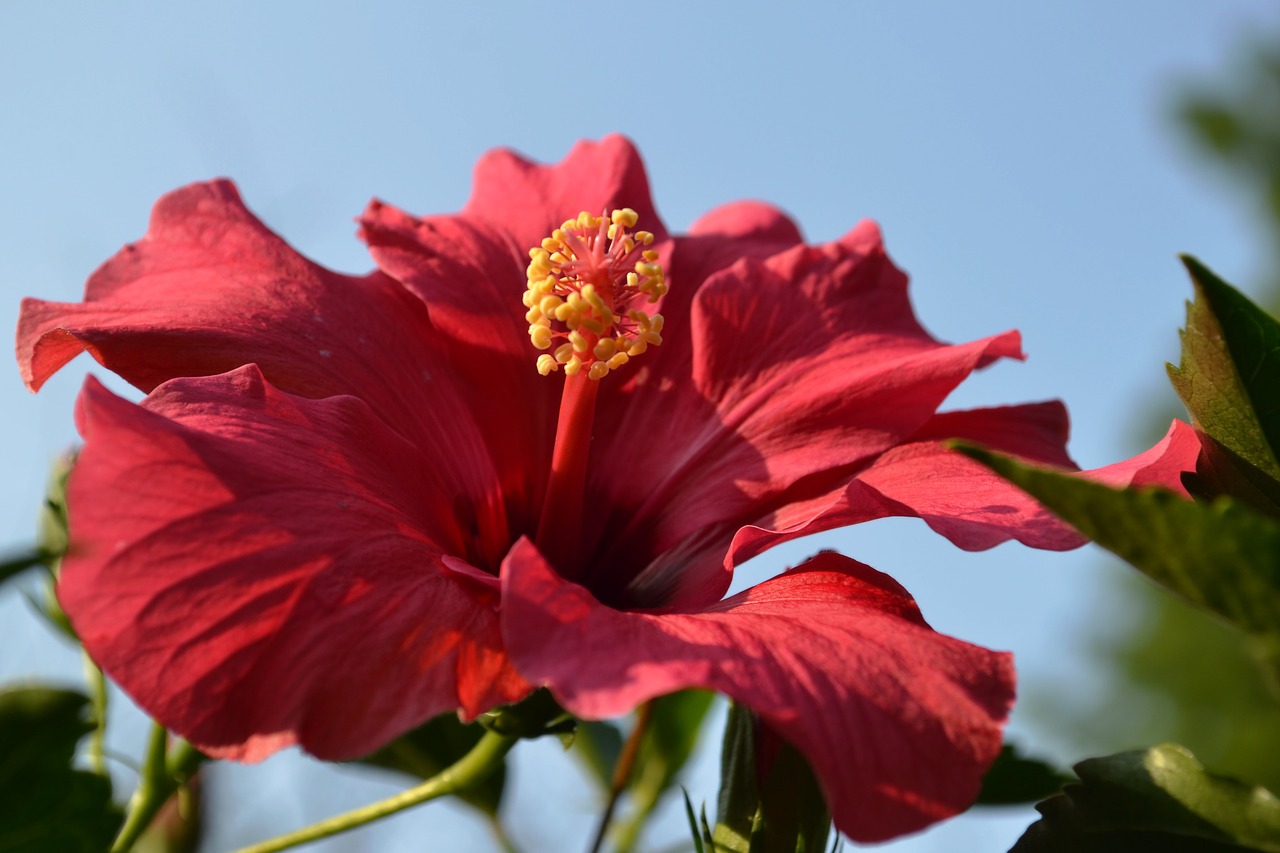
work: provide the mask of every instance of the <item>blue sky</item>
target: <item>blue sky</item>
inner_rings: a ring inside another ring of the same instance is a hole
[[[995,367],[956,394],[955,407],[1062,397],[1074,413],[1073,454],[1088,468],[1141,450],[1132,428],[1144,408],[1172,398],[1163,378],[1190,289],[1174,256],[1192,251],[1229,280],[1249,285],[1265,258],[1243,205],[1191,154],[1170,117],[1181,85],[1231,72],[1250,36],[1280,32],[1280,8],[1269,2],[1008,3],[827,2],[780,11],[774,3],[450,4],[296,2],[199,4],[0,3],[0,326],[13,329],[20,296],[77,300],[86,276],[122,244],[141,236],[154,198],[189,181],[225,174],[236,180],[250,206],[304,253],[334,268],[361,272],[370,266],[351,221],[372,195],[419,213],[454,211],[466,199],[472,163],[487,148],[510,145],[544,161],[561,158],[576,139],[619,130],[635,139],[645,156],[659,210],[676,230],[719,203],[748,196],[789,209],[813,241],[835,238],[866,216],[881,222],[891,254],[912,276],[917,313],[936,336],[958,341],[1021,328],[1028,361]],[[1091,550],[1052,556],[1009,545],[978,555],[960,553],[914,522],[883,522],[769,554],[742,574],[758,580],[819,546],[836,547],[903,580],[938,629],[1017,654],[1027,706],[1054,689],[1091,689],[1086,640],[1116,621],[1114,579],[1122,570]],[[217,831],[211,850],[227,849],[388,793],[390,788],[287,758],[214,776],[214,796],[238,815]],[[22,388],[15,369],[0,372],[4,486],[0,493],[0,545],[27,542],[49,460],[75,441],[70,410],[87,364],[78,362],[35,397]],[[579,848],[597,808],[567,761],[541,745],[517,769],[509,819],[534,849]],[[41,673],[77,679],[78,659],[46,636],[13,589],[0,594],[0,677]],[[421,838],[440,838],[440,849],[483,848],[484,831],[460,812],[433,806],[357,838],[317,847],[329,851],[421,849]],[[894,851],[1005,850],[1034,814],[1026,811],[964,820],[889,847]],[[1012,730],[1024,743],[1066,761],[1063,744],[1019,711]],[[714,798],[713,747],[689,784],[695,798]],[[140,724],[124,715],[117,748],[137,755]],[[541,809],[547,793],[566,809],[562,827]],[[672,817],[655,837],[678,840],[681,824]]]

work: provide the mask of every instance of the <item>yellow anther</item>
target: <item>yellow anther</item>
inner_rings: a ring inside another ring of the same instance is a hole
[[[660,341],[661,317],[639,309],[639,304],[656,302],[668,291],[658,252],[648,247],[656,241],[652,232],[632,230],[640,218],[634,209],[622,208],[599,215],[584,211],[561,225],[529,252],[527,289],[523,297],[531,342],[538,349],[551,351],[538,357],[537,368],[544,376],[562,367],[568,376],[584,370],[591,379],[599,380]]]
[[[617,341],[613,338],[603,338],[597,343],[593,349],[593,353],[597,359],[608,361],[617,351]]]
[[[542,350],[548,349],[552,342],[552,332],[549,326],[541,325],[530,326],[530,337],[533,344],[537,349]],[[540,356],[539,361],[542,361]]]

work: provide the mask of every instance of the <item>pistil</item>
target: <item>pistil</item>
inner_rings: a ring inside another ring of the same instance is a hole
[[[565,376],[550,474],[534,542],[564,577],[576,577],[582,570],[580,548],[592,428],[599,381],[648,349],[661,344],[662,314],[649,314],[643,306],[658,302],[668,291],[651,232],[632,231],[639,217],[634,210],[624,208],[599,216],[584,212],[563,224],[531,251],[524,300],[531,341],[537,349],[551,351],[538,357],[537,370],[545,376],[563,369]]]
[[[548,485],[540,517],[535,542],[538,548],[564,577],[576,577],[581,569],[577,545],[581,538],[584,502],[592,428],[599,383],[580,373],[566,377],[562,394]]]

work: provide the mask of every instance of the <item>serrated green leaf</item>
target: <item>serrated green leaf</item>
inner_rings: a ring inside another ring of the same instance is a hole
[[[980,448],[960,445],[956,449],[985,464],[1023,489],[1086,536],[1126,560],[1159,583],[1201,607],[1217,614],[1269,645],[1280,632],[1280,523],[1225,496],[1209,504],[1193,502],[1157,488],[1118,490],[1071,475],[1029,465]]]
[[[1010,853],[1066,853],[1070,851],[1173,851],[1179,853],[1254,850],[1263,853],[1280,853],[1280,800],[1266,790],[1207,772],[1187,749],[1177,745],[1162,745],[1151,749],[1089,759],[1075,766],[1081,782],[1068,785],[1062,793],[1036,806],[1043,818],[1029,828]]]
[[[1221,495],[1228,495],[1276,519],[1280,519],[1280,481],[1273,480],[1262,471],[1207,434],[1200,433],[1201,451],[1197,460],[1195,473],[1183,473],[1182,482],[1189,492],[1199,498],[1211,498]]]
[[[88,699],[78,692],[42,687],[0,689],[0,852],[30,851],[49,853],[100,853],[109,847],[124,818],[113,802],[109,778],[74,769],[71,764],[78,740],[93,728],[86,718]]]
[[[476,723],[464,724],[452,713],[447,713],[436,717],[402,736],[376,752],[357,762],[404,773],[416,779],[426,779],[434,776],[466,755],[485,734],[485,729]],[[499,809],[505,784],[505,767],[501,767],[472,788],[458,794],[460,799],[489,816],[495,818]]]
[[[1196,299],[1188,305],[1186,326],[1182,333],[1182,354],[1180,366],[1168,368],[1171,381],[1199,427],[1272,481],[1280,480],[1280,468],[1276,448],[1280,446],[1280,325],[1192,257],[1183,257],[1196,289]]]
[[[994,763],[984,776],[980,793],[975,802],[975,806],[1004,806],[1018,804],[1034,803],[1051,795],[1072,778],[1042,761],[1028,758],[1020,754],[1016,747],[1006,744]]]

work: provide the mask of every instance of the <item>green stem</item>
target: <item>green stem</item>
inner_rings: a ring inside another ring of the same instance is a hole
[[[90,703],[95,727],[90,736],[88,748],[88,760],[94,772],[104,776],[107,774],[104,755],[108,696],[106,681],[103,673],[89,657],[87,653],[83,653],[83,659],[90,695]]]
[[[176,787],[185,786],[188,779],[207,758],[188,742],[184,740],[180,740],[169,753],[166,763],[167,772],[174,782]]]
[[[159,723],[153,723],[146,755],[140,773],[139,784],[130,801],[128,815],[118,836],[110,849],[110,853],[129,853],[161,808],[206,758],[186,741],[180,741],[170,753],[167,749],[169,733]]]
[[[153,722],[150,738],[137,789],[131,799],[125,822],[109,853],[127,853],[146,829],[171,792],[166,784],[169,780],[166,766],[167,732],[163,726]]]
[[[242,849],[238,853],[272,853],[332,836],[366,825],[382,818],[428,801],[466,789],[482,781],[499,767],[505,755],[518,739],[488,731],[471,751],[454,764],[417,786],[392,797],[323,821],[300,830]]]

